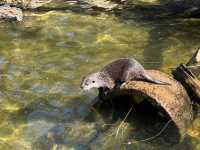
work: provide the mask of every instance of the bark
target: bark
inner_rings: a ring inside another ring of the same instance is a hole
[[[124,84],[120,87],[120,89],[112,91],[107,97],[114,99],[115,96],[124,95],[128,94],[129,95],[136,95],[140,97],[142,100],[145,97],[155,106],[161,110],[165,110],[165,111],[173,121],[176,125],[179,130],[180,135],[184,135],[185,132],[187,128],[190,124],[193,119],[193,112],[191,102],[189,97],[183,86],[177,81],[170,76],[166,74],[159,71],[153,70],[148,70],[147,73],[156,79],[169,83],[171,85],[162,85],[154,84],[144,81],[129,81]],[[107,99],[106,96],[105,99]]]
[[[173,73],[175,79],[179,81],[185,88],[187,91],[188,95],[189,95],[191,100],[195,102],[200,102],[200,80],[199,82],[198,77],[200,73],[200,50],[199,48],[196,52],[188,62],[186,65],[182,64],[174,70],[172,71],[172,75]]]

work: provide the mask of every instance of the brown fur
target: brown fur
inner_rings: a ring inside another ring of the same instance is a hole
[[[94,87],[99,88],[106,88],[111,89],[115,87],[116,87],[116,85],[120,83],[121,84],[129,80],[142,80],[157,84],[169,84],[158,80],[153,79],[152,77],[148,75],[142,65],[134,59],[122,58],[124,59],[119,59],[114,61],[107,65],[101,70],[100,71],[89,75],[85,77],[85,78],[81,84],[81,87],[87,89],[89,89]]]

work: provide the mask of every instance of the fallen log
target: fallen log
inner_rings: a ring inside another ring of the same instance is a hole
[[[193,119],[193,112],[191,102],[189,97],[183,86],[177,81],[170,76],[166,74],[159,71],[153,70],[148,70],[147,72],[152,76],[157,79],[168,83],[171,85],[165,85],[153,84],[148,82],[142,81],[129,81],[122,85],[120,88],[113,91],[103,98],[103,100],[112,99],[114,99],[119,96],[126,95],[137,95],[136,97],[140,99],[139,101],[146,99],[154,106],[159,109],[163,111],[164,110],[169,117],[175,124],[179,130],[179,134],[183,137],[188,127]],[[132,100],[135,101],[134,97]]]
[[[199,48],[190,60],[185,64],[187,65],[182,64],[174,70],[173,69],[172,73],[175,79],[179,81],[185,88],[186,89],[189,96],[191,100],[191,101],[200,103],[200,80],[199,82],[198,77],[200,73],[200,50]]]
[[[171,77],[159,71],[151,70],[149,70],[148,73],[155,78],[159,80],[164,81],[170,84],[171,85],[164,85],[152,84],[147,82],[139,81],[132,81],[128,82],[123,86],[120,88],[126,91],[126,90],[130,91],[129,90],[133,91],[133,93],[138,92],[142,94],[143,95],[150,97],[157,105],[161,107],[168,113],[170,117],[175,123],[182,133],[184,133],[186,128],[187,128],[193,118],[193,115],[191,102],[185,90],[181,84],[180,84],[175,80]]]
[[[180,137],[184,137],[185,134],[188,127],[192,122],[193,118],[193,111],[192,102],[200,102],[200,82],[197,77],[200,73],[199,61],[200,59],[200,48],[186,65],[182,64],[174,70],[172,72],[172,76],[166,74],[159,71],[153,70],[149,70],[147,71],[150,75],[156,79],[170,83],[170,85],[163,85],[153,84],[148,82],[142,81],[129,81],[123,84],[119,89],[115,89],[102,98],[103,101],[110,99],[114,100],[118,97],[125,95],[129,95],[133,97],[132,101],[138,101],[138,96],[140,101],[146,99],[154,106],[160,110],[165,111],[165,115],[170,119],[171,119],[177,128],[180,135]],[[125,101],[121,97],[120,100]]]

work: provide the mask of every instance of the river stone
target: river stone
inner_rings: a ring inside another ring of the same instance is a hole
[[[0,19],[14,20],[21,21],[23,20],[23,16],[22,11],[20,8],[12,7],[8,5],[2,5],[4,6],[0,6]]]
[[[90,5],[96,7],[102,8],[106,9],[111,10],[118,6],[118,4],[110,1],[108,0],[85,0],[85,2],[86,2]]]
[[[60,114],[57,112],[53,112],[41,111],[37,110],[35,111],[34,111],[28,115],[28,120],[27,118],[28,123],[27,130],[26,129],[26,134],[28,138],[31,142],[35,142],[42,137],[47,136],[50,131],[53,132],[57,130],[55,130],[58,123],[57,123],[59,119]],[[61,126],[58,128],[61,129]]]
[[[9,4],[15,6],[19,6],[21,8],[29,8],[33,9],[44,5],[51,2],[53,0],[2,0],[0,3],[5,4]]]
[[[48,120],[33,120],[28,122],[28,127],[26,132],[27,138],[28,136],[27,140],[28,138],[31,142],[31,143],[36,141],[41,137],[47,134],[49,130],[55,126],[56,124],[57,123],[46,121]]]

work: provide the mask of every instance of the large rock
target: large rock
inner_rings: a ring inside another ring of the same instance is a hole
[[[22,21],[23,17],[22,11],[20,8],[12,7],[8,6],[10,5],[2,5],[4,6],[0,6],[0,19],[4,19],[13,20]]]
[[[39,7],[52,1],[53,0],[2,0],[2,2],[0,2],[0,3],[4,4],[8,4],[16,6],[23,8],[31,8],[31,9]]]

